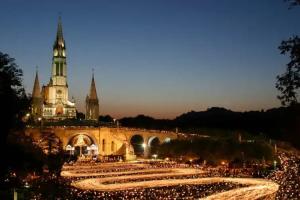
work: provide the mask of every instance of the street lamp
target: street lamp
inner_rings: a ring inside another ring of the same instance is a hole
[[[39,124],[40,126],[40,131],[42,128],[42,118],[40,117],[38,117]]]
[[[72,147],[71,151],[71,155],[74,155],[75,147]]]
[[[142,143],[141,145],[143,149],[144,158],[147,158],[148,156],[148,152],[149,154],[148,150],[150,149],[146,148],[147,147],[146,143]]]
[[[151,155],[153,156],[155,160],[156,160],[156,159],[158,155],[156,154]]]
[[[275,159],[273,163],[274,165],[274,170],[275,170],[277,165],[277,161]]]
[[[66,147],[66,151],[70,152],[69,153],[70,156],[71,154],[72,146],[71,145],[67,145]]]
[[[142,146],[145,150],[146,147],[146,144],[144,143],[143,142]]]

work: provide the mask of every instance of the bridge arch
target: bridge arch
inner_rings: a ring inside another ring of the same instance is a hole
[[[161,143],[161,139],[157,136],[150,136],[147,141],[147,149],[148,153],[147,153],[149,157],[149,153],[151,155],[158,154],[158,148]]]
[[[130,145],[133,147],[135,155],[138,156],[143,156],[146,143],[145,144],[145,140],[142,134],[136,133],[134,133],[130,138]]]
[[[79,156],[86,155],[98,155],[98,145],[95,138],[90,134],[84,132],[82,133],[78,132],[80,133],[75,133],[70,136],[67,140],[67,144],[65,148],[66,152],[70,154]]]
[[[151,145],[153,145],[153,143],[157,143],[160,144],[161,142],[158,136],[153,136],[149,137],[149,138],[147,142],[147,144],[150,148]]]

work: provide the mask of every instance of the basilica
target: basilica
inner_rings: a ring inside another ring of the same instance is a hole
[[[76,105],[74,99],[69,100],[69,92],[67,74],[67,61],[66,46],[63,34],[61,18],[58,22],[57,32],[53,47],[53,51],[51,71],[51,75],[48,84],[40,86],[38,75],[36,71],[32,94],[31,114],[35,120],[41,122],[39,126],[30,126],[26,128],[25,134],[33,139],[37,144],[42,146],[44,140],[47,140],[47,134],[52,134],[60,141],[65,153],[78,156],[81,158],[91,158],[91,156],[97,156],[100,160],[115,157],[121,157],[125,160],[134,160],[139,153],[134,150],[133,145],[142,150],[145,157],[149,156],[153,141],[167,142],[173,139],[178,138],[178,134],[173,132],[158,131],[120,127],[117,122],[115,127],[110,125],[92,126],[72,126],[50,125],[45,125],[45,121],[57,121],[67,119],[76,118]],[[98,120],[99,116],[99,103],[94,75],[94,73],[92,76],[89,90],[85,100],[85,116],[86,120]],[[135,142],[134,138],[142,139],[140,144]]]
[[[32,94],[31,113],[35,119],[55,120],[59,120],[76,117],[76,107],[74,99],[69,100],[69,94],[67,78],[67,58],[65,41],[63,35],[62,25],[61,18],[59,18],[56,37],[53,47],[52,65],[50,81],[47,85],[43,85],[41,89],[40,86],[37,71],[35,78]],[[86,98],[86,119],[91,120],[98,120],[99,114],[99,104],[94,77],[94,74],[93,74],[90,88],[89,93]]]

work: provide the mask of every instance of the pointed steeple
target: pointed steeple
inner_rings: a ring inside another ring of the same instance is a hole
[[[94,70],[93,68],[93,73],[92,78],[90,90],[89,94],[86,99],[86,119],[91,120],[98,120],[99,114],[99,103],[97,95],[96,87],[94,77]]]
[[[36,74],[35,78],[34,85],[32,93],[32,98],[41,98],[41,92],[39,82],[38,76],[38,72],[36,69]]]
[[[63,36],[62,25],[61,16],[59,16],[58,25],[56,39],[59,41],[63,41]]]
[[[94,78],[94,74],[93,72],[92,78],[90,90],[89,97],[89,99],[98,99],[97,94],[95,82]]]
[[[66,50],[65,41],[63,37],[61,17],[59,17],[56,38],[53,47],[52,67],[52,75],[51,79],[53,85],[62,85],[67,86],[67,69],[66,54]]]
[[[58,24],[57,29],[56,39],[53,47],[55,49],[65,49],[65,42],[63,36],[62,23],[61,16],[59,16]]]

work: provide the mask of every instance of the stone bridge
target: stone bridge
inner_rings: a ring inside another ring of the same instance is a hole
[[[149,157],[150,150],[153,142],[160,143],[169,142],[170,140],[178,138],[178,134],[174,132],[127,128],[121,127],[117,128],[103,127],[94,128],[96,127],[47,127],[43,128],[26,128],[26,135],[31,136],[36,141],[41,141],[46,133],[52,133],[59,138],[62,144],[63,148],[67,153],[79,155],[97,155],[101,157],[105,156],[118,155],[124,156],[128,160],[134,159],[136,154],[134,146],[140,146],[143,150],[143,157]],[[138,142],[134,143],[134,138],[139,138]]]

